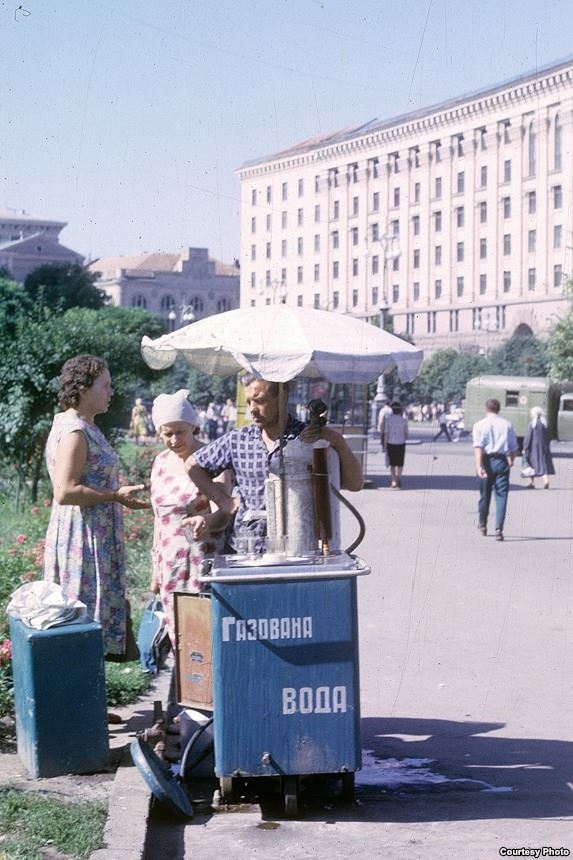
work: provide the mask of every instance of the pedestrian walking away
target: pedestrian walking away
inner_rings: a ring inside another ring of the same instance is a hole
[[[525,463],[534,470],[529,479],[528,488],[535,488],[534,477],[542,477],[544,489],[549,489],[549,475],[555,475],[555,470],[550,449],[550,437],[546,417],[541,407],[536,406],[531,409],[531,419],[526,430],[523,446],[523,454]]]
[[[505,521],[509,488],[510,469],[518,452],[518,444],[514,429],[510,422],[499,416],[500,404],[497,399],[488,399],[485,404],[486,416],[474,425],[472,433],[476,471],[479,481],[478,527],[484,537],[487,533],[487,524],[492,494],[495,498],[495,528],[496,540],[504,541],[503,529]]]
[[[384,419],[384,446],[387,452],[391,475],[391,488],[400,489],[405,456],[406,441],[408,437],[408,421],[402,412],[402,406],[397,400],[391,403],[391,413]]]

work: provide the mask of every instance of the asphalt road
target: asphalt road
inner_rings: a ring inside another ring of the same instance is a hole
[[[573,706],[573,580],[572,576],[573,446],[554,446],[556,470],[549,489],[526,490],[515,465],[503,544],[476,529],[477,494],[470,441],[431,443],[428,428],[422,428],[408,447],[402,490],[391,490],[381,455],[373,441],[368,460],[369,488],[349,496],[366,521],[366,537],[356,552],[371,564],[372,574],[358,579],[363,768],[356,776],[356,802],[345,805],[330,786],[301,797],[301,818],[288,821],[275,797],[262,798],[233,812],[209,811],[209,786],[193,786],[197,802],[194,820],[184,824],[152,814],[145,860],[271,857],[308,858],[371,857],[441,860],[448,856],[474,859],[513,856],[507,849],[546,849],[544,856],[567,856],[573,848],[573,744],[570,737]],[[350,543],[358,530],[345,512],[342,533]]]

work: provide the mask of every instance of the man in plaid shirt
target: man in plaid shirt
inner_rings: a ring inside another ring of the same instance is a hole
[[[199,490],[229,515],[235,514],[234,533],[230,541],[231,548],[235,548],[235,537],[245,521],[246,512],[254,512],[247,518],[249,531],[256,537],[256,551],[263,550],[266,531],[266,519],[256,516],[256,511],[265,511],[265,481],[268,476],[271,458],[278,457],[281,439],[285,441],[301,436],[302,441],[311,443],[320,438],[327,440],[340,457],[341,488],[353,491],[361,489],[363,485],[362,469],[359,462],[341,435],[328,427],[309,427],[287,414],[288,386],[272,382],[247,376],[245,383],[246,402],[251,414],[252,424],[232,430],[197,451],[185,461],[186,469]],[[235,473],[236,487],[232,497],[225,492],[222,484],[213,482],[213,477],[230,468]]]

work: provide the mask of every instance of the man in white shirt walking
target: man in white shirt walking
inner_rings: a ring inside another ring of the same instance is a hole
[[[485,537],[487,533],[487,523],[492,493],[494,494],[496,507],[495,520],[496,541],[504,541],[503,529],[506,513],[509,488],[510,469],[518,452],[518,445],[514,429],[510,422],[499,416],[500,404],[497,399],[488,399],[485,404],[486,416],[474,425],[472,433],[476,471],[479,479],[478,528]]]

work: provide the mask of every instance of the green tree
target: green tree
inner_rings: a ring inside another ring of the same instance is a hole
[[[553,327],[548,345],[548,352],[550,361],[549,374],[554,381],[573,381],[573,281],[568,281],[567,288],[569,296],[572,301],[568,311]]]
[[[207,404],[212,401],[217,402],[222,402],[228,398],[236,399],[237,378],[236,374],[226,377],[205,374],[190,366],[182,356],[178,356],[173,366],[162,373],[161,377],[155,380],[150,387],[149,393],[153,396],[163,393],[173,393],[178,390],[184,388],[189,390],[189,399],[196,405]]]
[[[109,411],[97,419],[104,432],[110,433],[113,428],[127,426],[130,406],[134,391],[143,383],[148,383],[158,374],[147,367],[140,356],[140,342],[143,335],[155,337],[162,332],[162,322],[144,311],[109,307],[98,311],[76,308],[59,315],[45,308],[36,309],[32,315],[20,312],[15,321],[15,336],[10,339],[3,338],[4,354],[0,369],[0,396],[3,406],[0,416],[0,456],[17,468],[20,481],[32,480],[32,495],[35,499],[43,462],[43,452],[53,416],[57,408],[56,399],[59,372],[66,359],[80,353],[91,353],[103,356],[108,362],[114,385],[114,397]]]
[[[0,271],[0,331],[4,337],[14,338],[16,321],[21,314],[30,314],[34,306],[32,301],[21,285],[3,276]]]
[[[429,403],[434,400],[442,399],[443,382],[458,354],[456,350],[451,348],[434,352],[428,360],[424,362],[420,373],[412,385],[412,396],[415,401],[422,403]]]
[[[102,308],[108,303],[109,299],[104,291],[95,286],[98,275],[87,271],[82,265],[70,263],[47,263],[33,270],[26,278],[24,284],[24,289],[34,303],[41,303],[52,310],[62,312],[74,307],[82,307],[96,310]]]
[[[472,377],[481,375],[488,371],[488,364],[485,358],[476,353],[458,353],[443,377],[441,386],[440,395],[437,399],[442,402],[455,401],[461,401],[465,396],[465,392],[467,383]]]
[[[549,372],[551,361],[547,344],[532,335],[514,335],[490,353],[488,362],[489,366],[488,372],[492,374],[526,376],[547,376]]]

